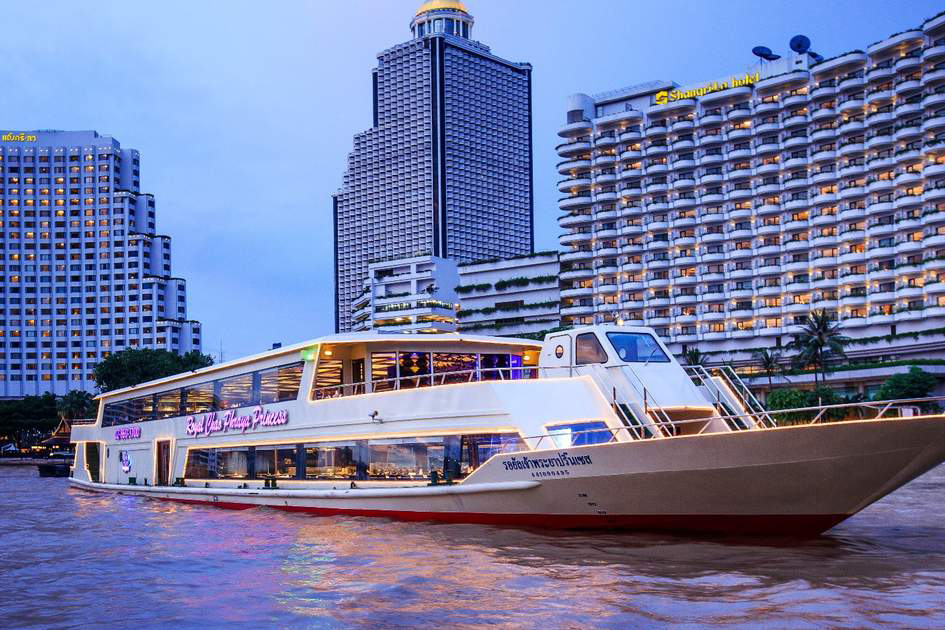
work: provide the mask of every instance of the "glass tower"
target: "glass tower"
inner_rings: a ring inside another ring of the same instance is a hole
[[[336,331],[351,329],[351,302],[362,293],[369,263],[418,255],[433,255],[462,262],[532,253],[533,247],[532,137],[531,126],[531,65],[513,63],[492,55],[488,47],[469,39],[474,21],[461,2],[453,0],[433,0],[422,5],[411,23],[413,39],[381,53],[373,77],[373,128],[356,135],[340,190],[333,197],[335,240]]]

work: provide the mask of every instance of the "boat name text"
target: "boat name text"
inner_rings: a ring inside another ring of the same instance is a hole
[[[522,470],[552,468],[564,468],[570,466],[588,465],[592,464],[591,455],[585,455],[573,457],[569,456],[567,452],[560,452],[557,457],[543,458],[531,458],[524,456],[520,459],[513,456],[502,463],[507,471],[514,470]]]
[[[118,429],[115,430],[114,439],[118,441],[137,439],[141,437],[141,427],[137,426],[131,426]]]
[[[242,433],[261,427],[278,426],[287,424],[289,420],[288,411],[284,409],[276,410],[265,410],[260,406],[247,415],[239,415],[235,409],[228,410],[220,416],[217,412],[209,413],[199,418],[192,416],[186,417],[187,427],[187,435],[193,437],[207,437],[217,433],[224,433],[232,431],[238,431]]]

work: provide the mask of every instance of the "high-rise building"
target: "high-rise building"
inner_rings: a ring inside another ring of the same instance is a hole
[[[568,99],[566,125],[560,129],[561,216],[562,316],[569,323],[621,321],[652,326],[678,351],[693,346],[719,360],[788,343],[811,311],[825,309],[855,341],[846,350],[851,359],[881,356],[887,358],[943,356],[942,329],[945,324],[945,16],[936,16],[921,25],[857,50],[828,59],[786,51],[785,58],[692,86],[656,81],[597,96],[575,95]]]
[[[410,24],[414,39],[380,53],[373,75],[374,127],[356,135],[341,188],[333,197],[335,233],[336,330],[347,331],[352,327],[352,300],[361,293],[371,262],[417,256],[434,256],[462,262],[486,258],[501,258],[530,253],[533,248],[532,140],[531,133],[531,65],[510,62],[493,55],[488,47],[470,39],[474,19],[458,0],[433,0],[422,5]]]
[[[74,389],[94,390],[93,369],[109,353],[137,347],[163,349],[180,353],[201,349],[200,323],[187,319],[185,279],[171,276],[171,237],[157,233],[154,195],[140,192],[140,156],[137,150],[122,148],[116,139],[90,131],[2,131],[0,146],[0,324],[0,398],[50,393],[61,394]]]

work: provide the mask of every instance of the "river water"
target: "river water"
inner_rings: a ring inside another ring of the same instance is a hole
[[[403,523],[377,519],[308,516],[265,509],[238,511],[175,504],[125,496],[92,494],[68,488],[66,479],[40,479],[32,467],[0,467],[0,623],[4,628],[213,627],[230,624],[280,628],[457,628],[489,625],[501,628],[591,628],[751,626],[794,628],[853,627],[945,627],[945,465],[920,478],[820,538],[805,541],[697,539],[648,534],[553,533],[482,526]]]

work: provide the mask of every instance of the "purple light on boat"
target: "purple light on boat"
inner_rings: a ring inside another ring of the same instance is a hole
[[[137,439],[141,437],[141,428],[137,426],[131,426],[118,429],[115,430],[114,438],[118,441]]]
[[[266,410],[260,406],[247,415],[239,415],[236,409],[228,410],[220,416],[215,411],[199,417],[193,416],[187,416],[187,435],[193,437],[208,437],[216,433],[225,433],[233,431],[244,433],[249,430],[254,430],[259,427],[278,426],[287,424],[289,420],[288,411],[284,409],[276,410]]]

